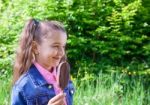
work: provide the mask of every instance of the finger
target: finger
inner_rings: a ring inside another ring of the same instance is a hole
[[[56,101],[52,104],[55,105],[65,105],[64,102],[64,101],[65,100],[61,99]]]
[[[50,100],[51,103],[55,103],[53,102],[57,101],[61,99],[65,99],[64,98],[66,94],[62,93],[61,93],[57,95]]]
[[[61,105],[66,105],[64,101]]]

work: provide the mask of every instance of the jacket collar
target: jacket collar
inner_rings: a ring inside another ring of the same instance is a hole
[[[48,83],[43,77],[37,69],[33,63],[29,69],[28,73],[33,83],[37,86],[47,85]]]

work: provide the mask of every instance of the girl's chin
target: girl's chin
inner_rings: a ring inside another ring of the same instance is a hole
[[[56,62],[52,65],[55,67],[57,67],[59,64],[59,62]]]

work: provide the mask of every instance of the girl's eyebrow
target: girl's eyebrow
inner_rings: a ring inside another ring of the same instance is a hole
[[[61,43],[57,42],[51,44],[56,44],[61,45]],[[66,46],[66,44],[63,45]]]

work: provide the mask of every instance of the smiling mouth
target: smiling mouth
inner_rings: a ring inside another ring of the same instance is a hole
[[[60,60],[60,58],[56,57],[52,57],[56,60]]]

